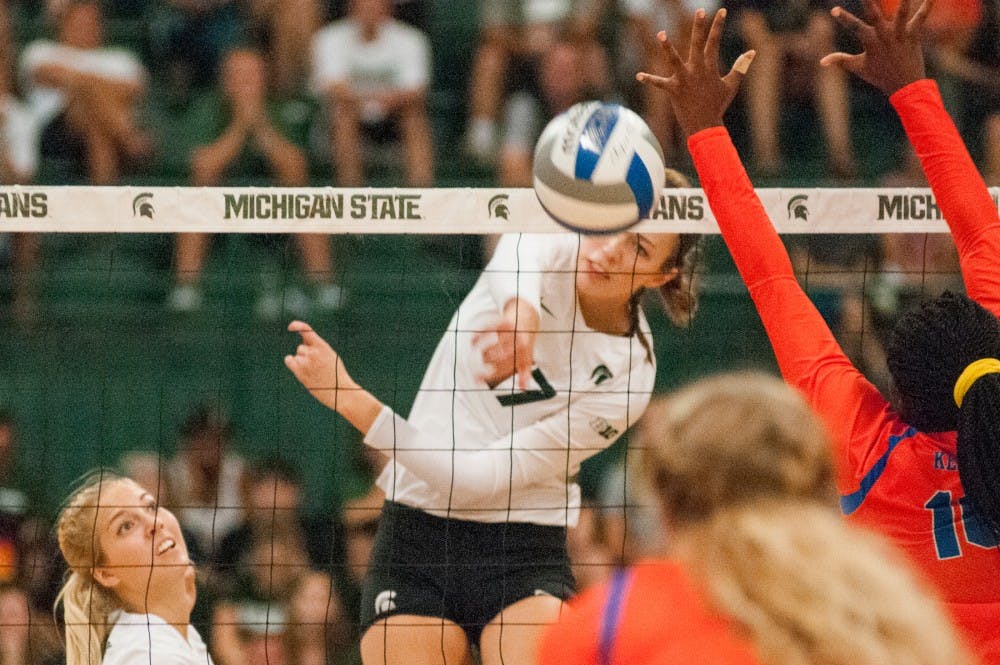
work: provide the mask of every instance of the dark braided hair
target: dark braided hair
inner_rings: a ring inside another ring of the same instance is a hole
[[[962,485],[976,512],[995,533],[1000,535],[1000,374],[988,374],[974,382],[967,392],[959,409],[954,400],[954,386],[961,373],[971,363],[982,358],[1000,358],[1000,319],[967,296],[946,292],[901,318],[894,328],[887,349],[887,364],[893,380],[894,401],[903,419],[923,432],[958,431],[957,464]]]

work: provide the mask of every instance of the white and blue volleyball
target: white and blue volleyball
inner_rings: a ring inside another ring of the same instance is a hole
[[[535,147],[533,166],[534,189],[541,205],[556,221],[572,230],[586,234],[611,233],[623,230],[648,217],[663,186],[664,160],[661,147],[650,129],[638,114],[618,104],[589,101],[577,104],[550,121],[543,131]]]

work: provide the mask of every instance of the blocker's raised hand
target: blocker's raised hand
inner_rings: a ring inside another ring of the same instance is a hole
[[[895,17],[885,18],[876,0],[863,0],[867,20],[860,19],[842,7],[835,7],[830,11],[834,18],[858,37],[864,49],[859,55],[840,52],[829,54],[820,60],[822,66],[838,66],[856,75],[889,95],[910,83],[926,77],[923,50],[923,30],[926,19],[934,4],[934,0],[900,0]],[[915,11],[911,11],[911,6],[918,5]]]
[[[695,14],[692,31],[690,48],[686,62],[682,58],[663,30],[657,34],[663,54],[666,76],[658,76],[643,72],[637,73],[637,80],[666,90],[681,128],[688,135],[707,128],[723,124],[723,115],[737,94],[740,83],[755,55],[755,51],[748,51],[739,57],[725,76],[721,75],[719,67],[720,44],[726,15],[726,9],[718,9],[710,25],[704,9],[699,9]]]

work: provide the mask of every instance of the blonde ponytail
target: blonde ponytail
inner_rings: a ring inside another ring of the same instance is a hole
[[[71,571],[56,600],[57,606],[62,604],[66,638],[66,665],[100,665],[110,628],[108,617],[118,606],[109,594],[98,585],[91,576]]]
[[[107,484],[125,480],[117,475],[102,470],[88,476],[77,491],[70,496],[60,514],[57,525],[59,549],[71,570],[56,600],[56,608],[62,604],[66,637],[66,665],[100,665],[111,626],[109,620],[110,613],[122,607],[115,597],[97,583],[93,576],[93,568],[100,564],[101,554],[95,529],[100,496]]]
[[[756,646],[762,663],[770,665],[952,665],[971,663],[940,603],[916,578],[905,561],[876,535],[847,523],[832,507],[800,501],[774,500],[722,510],[703,523],[691,526],[686,536],[689,545],[678,553],[687,567],[701,582],[717,611],[743,628]]]
[[[733,620],[756,647],[760,662],[766,665],[954,665],[970,662],[940,604],[917,580],[904,561],[875,535],[847,524],[837,510],[833,462],[825,428],[803,397],[776,377],[760,373],[730,373],[703,379],[651,403],[632,443],[637,473],[656,498],[671,528],[671,552],[698,581],[718,613]]]

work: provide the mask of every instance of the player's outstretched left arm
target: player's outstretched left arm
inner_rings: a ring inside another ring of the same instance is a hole
[[[320,402],[341,415],[363,434],[367,434],[384,406],[380,401],[356,383],[349,374],[339,354],[317,333],[306,322],[294,321],[287,326],[289,331],[299,333],[301,340],[294,355],[285,356],[284,361],[286,366],[306,389]]]
[[[822,65],[839,67],[858,76],[885,93],[898,113],[922,166],[959,251],[963,275],[968,295],[1000,316],[1000,272],[996,269],[1000,258],[1000,214],[953,121],[945,109],[939,92],[933,81],[926,79],[923,51],[925,22],[935,0],[902,0],[894,16],[886,17],[875,0],[864,0],[865,17],[861,19],[840,6],[830,11],[838,22],[856,35],[863,48],[860,54],[832,53],[820,60]]]

